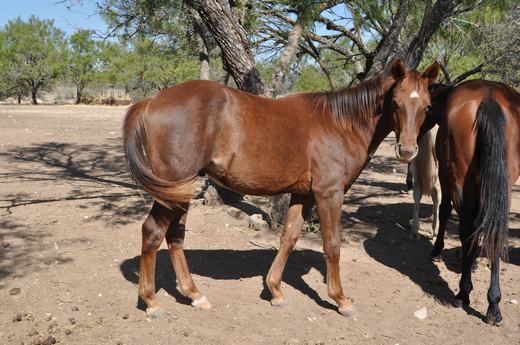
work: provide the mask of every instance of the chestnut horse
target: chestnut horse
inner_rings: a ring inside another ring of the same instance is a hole
[[[341,211],[344,195],[360,173],[379,144],[393,130],[397,133],[396,154],[401,161],[410,161],[417,152],[416,140],[430,102],[428,87],[438,76],[439,66],[436,62],[422,74],[414,70],[407,71],[398,59],[392,65],[390,74],[365,81],[353,88],[335,92],[297,94],[274,100],[253,95],[209,81],[190,81],[164,90],[154,97],[137,103],[130,108],[124,122],[124,144],[128,167],[135,181],[156,199],[142,229],[142,252],[140,262],[139,295],[147,305],[147,315],[154,317],[162,313],[155,297],[155,263],[157,250],[165,237],[177,279],[180,292],[192,300],[192,305],[201,309],[210,308],[210,303],[194,284],[183,250],[186,220],[190,198],[196,193],[196,176],[202,172],[224,187],[243,194],[264,195],[292,193],[280,242],[280,247],[267,276],[266,283],[272,295],[271,305],[281,305],[285,300],[281,290],[282,274],[289,255],[296,243],[306,214],[315,201],[320,220],[327,271],[326,278],[329,296],[337,303],[340,313],[347,316],[353,314],[353,305],[343,292],[339,268]]]
[[[440,126],[436,143],[436,151],[439,162],[439,178],[441,183],[442,197],[439,214],[439,232],[431,256],[437,260],[442,260],[441,253],[444,246],[444,236],[448,219],[452,210],[452,204],[459,216],[459,234],[463,249],[462,273],[460,283],[460,290],[454,302],[454,306],[470,305],[469,295],[473,287],[471,279],[472,266],[479,254],[488,258],[492,263],[490,287],[487,294],[489,305],[485,318],[486,322],[498,325],[503,321],[499,307],[501,296],[499,285],[500,257],[507,254],[507,242],[508,220],[512,187],[519,176],[520,168],[520,94],[506,85],[486,80],[472,80],[455,87],[444,87],[432,92],[432,104],[431,115]]]

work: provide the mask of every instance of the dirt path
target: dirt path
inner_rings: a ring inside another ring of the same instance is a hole
[[[175,278],[165,246],[159,251],[157,273],[158,300],[167,312],[161,319],[150,321],[137,306],[137,287],[141,224],[150,205],[131,185],[125,170],[120,144],[120,125],[125,108],[82,106],[4,106],[0,110],[0,344],[35,344],[56,341],[66,344],[429,344],[520,344],[520,306],[511,302],[520,300],[520,197],[518,184],[514,192],[510,228],[510,263],[504,264],[501,274],[503,326],[499,328],[482,323],[481,318],[487,307],[486,295],[490,274],[483,261],[475,275],[471,307],[464,310],[445,305],[458,289],[459,248],[453,224],[445,253],[446,263],[433,263],[427,258],[433,244],[424,236],[417,242],[407,241],[408,222],[412,212],[412,196],[402,193],[405,168],[393,158],[392,139],[385,141],[373,161],[345,197],[343,226],[342,277],[347,294],[355,300],[357,315],[349,320],[340,316],[327,296],[324,280],[325,271],[320,237],[313,233],[306,234],[290,258],[284,277],[284,291],[290,302],[287,307],[279,309],[270,306],[263,279],[274,256],[278,241],[278,234],[248,230],[248,214],[259,211],[248,201],[236,207],[205,208],[196,200],[189,212],[186,253],[197,284],[214,305],[210,311],[197,311],[175,290]],[[421,211],[423,235],[429,233],[430,202],[427,198]],[[414,311],[427,307],[427,317],[423,321],[413,316]]]

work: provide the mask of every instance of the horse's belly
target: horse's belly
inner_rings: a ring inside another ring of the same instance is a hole
[[[276,162],[263,162],[253,159],[243,160],[238,157],[234,156],[226,159],[216,159],[211,162],[205,171],[209,176],[219,184],[229,189],[243,194],[256,195],[270,195],[282,193],[305,193],[310,191],[312,179],[310,171],[294,165],[288,164],[276,164]]]

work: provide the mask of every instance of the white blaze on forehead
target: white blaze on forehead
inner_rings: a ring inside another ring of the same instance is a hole
[[[410,98],[419,98],[419,95],[417,91],[415,90],[413,90],[410,94]]]

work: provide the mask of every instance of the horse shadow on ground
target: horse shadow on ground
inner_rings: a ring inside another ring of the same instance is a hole
[[[260,249],[244,250],[235,250],[223,249],[221,250],[185,250],[185,254],[192,273],[198,275],[219,280],[237,280],[259,276],[263,278],[264,284],[263,289],[260,293],[260,298],[270,302],[271,295],[265,283],[265,278],[276,254],[275,250]],[[320,306],[332,310],[336,310],[336,306],[329,302],[322,299],[315,290],[308,285],[303,278],[313,267],[325,277],[326,271],[322,252],[306,249],[304,250],[295,250],[289,257],[283,276],[283,283],[291,286],[314,301]],[[158,251],[156,266],[156,291],[162,288],[176,299],[180,303],[188,305],[191,301],[179,293],[176,288],[176,277],[170,259],[168,251],[164,249]],[[138,285],[140,255],[126,260],[119,266],[124,277],[130,282]],[[144,304],[139,299],[137,307],[141,309],[145,308]]]
[[[430,257],[433,247],[431,240],[422,236],[416,241],[408,240],[409,230],[409,218],[412,213],[413,205],[409,203],[400,203],[396,204],[376,205],[361,205],[356,212],[348,215],[356,218],[377,229],[375,236],[367,238],[363,243],[366,252],[370,256],[384,265],[394,269],[406,276],[421,288],[427,295],[431,296],[438,302],[444,305],[448,304],[453,300],[454,295],[447,283],[440,275],[440,271]],[[425,208],[421,208],[421,217],[426,216]],[[445,260],[451,263],[452,257],[448,256]],[[385,215],[380,217],[377,215]]]
[[[376,235],[368,238],[362,243],[368,255],[384,265],[394,269],[407,276],[427,294],[443,305],[450,305],[455,296],[446,281],[440,276],[440,272],[436,264],[430,259],[430,253],[433,249],[433,242],[422,235],[418,241],[408,240],[409,228],[409,218],[412,214],[413,205],[405,203],[377,205],[366,205],[360,206],[357,212],[350,214],[346,217],[355,217],[367,223],[376,228]],[[460,273],[462,261],[460,246],[443,250],[443,263],[449,271]],[[520,264],[520,248],[509,247],[509,263],[516,265]],[[464,306],[464,310],[469,314],[481,318],[485,317],[470,306]],[[448,226],[448,235],[454,236],[458,229],[450,222]],[[425,213],[425,208],[421,206],[421,218],[426,217],[432,213],[429,206]],[[378,213],[385,216],[377,217]]]

